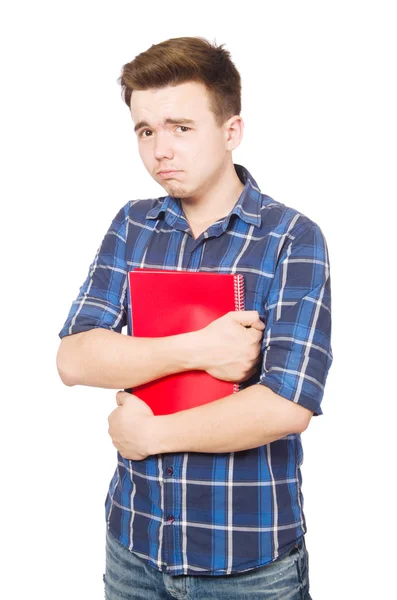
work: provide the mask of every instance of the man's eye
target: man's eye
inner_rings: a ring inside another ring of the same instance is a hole
[[[151,135],[148,136],[144,134],[147,132],[152,133],[151,130],[147,129],[146,130],[142,130],[140,134],[139,133],[139,137],[144,138],[151,137]],[[177,129],[182,129],[182,133],[184,133],[191,130],[192,129],[185,126],[178,126]]]

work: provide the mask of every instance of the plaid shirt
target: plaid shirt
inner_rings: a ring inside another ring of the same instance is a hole
[[[235,169],[245,187],[230,214],[214,223],[195,240],[192,235],[178,199],[170,196],[128,202],[115,217],[98,250],[77,298],[73,303],[60,337],[100,327],[119,332],[127,324],[127,334],[132,335],[127,272],[137,267],[143,267],[243,274],[245,283],[245,309],[258,311],[266,326],[262,346],[262,359],[255,376],[242,384],[242,388],[257,384],[265,385],[276,393],[313,411],[316,416],[323,413],[320,407],[328,371],[332,362],[330,273],[326,241],[318,225],[299,212],[261,193],[255,180],[243,166],[235,164]],[[307,530],[303,507],[301,467],[303,456],[300,434],[292,434],[271,443],[248,450],[224,453],[179,452],[154,455],[140,461],[128,460],[117,453],[118,462],[104,503],[107,526],[120,543],[146,561],[154,568],[172,575],[225,575],[266,565],[288,551]]]

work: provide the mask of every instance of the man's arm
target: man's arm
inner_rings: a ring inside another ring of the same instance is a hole
[[[215,453],[239,451],[258,447],[272,442],[293,433],[300,433],[308,427],[313,412],[275,393],[266,386],[255,384],[239,392],[210,403],[168,415],[154,417],[150,422],[149,454],[176,452],[201,452]]]
[[[195,368],[194,332],[161,338],[139,338],[125,335],[105,329],[97,328],[89,331],[68,336],[62,339],[57,356],[57,368],[63,383],[70,386],[81,385],[114,389],[134,387],[167,375]]]
[[[231,311],[200,330],[178,335],[155,338],[143,338],[123,335],[109,330],[98,328],[64,337],[61,342],[57,358],[58,371],[64,384],[72,386],[76,384],[114,389],[134,387],[167,375],[188,370],[205,370],[215,377],[227,381],[245,381],[254,373],[261,354],[260,350],[264,326],[257,311]]]

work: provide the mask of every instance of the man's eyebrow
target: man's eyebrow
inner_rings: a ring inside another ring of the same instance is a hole
[[[194,120],[185,118],[171,119],[173,118],[168,118],[164,120],[164,124],[179,124],[183,125],[188,124],[195,125],[196,123]],[[136,124],[134,128],[134,132],[143,127],[150,127],[150,125],[145,121],[141,121]]]

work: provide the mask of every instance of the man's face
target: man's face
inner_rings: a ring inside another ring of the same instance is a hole
[[[133,90],[131,97],[131,112],[136,131],[139,152],[146,169],[159,184],[166,190],[167,194],[181,198],[197,197],[209,190],[216,183],[229,155],[226,143],[227,137],[227,121],[221,128],[216,124],[215,117],[209,106],[209,100],[205,86],[195,82],[187,82],[173,86],[169,86],[161,89]],[[177,172],[161,175],[160,170],[174,170]],[[173,122],[164,122],[168,119]]]

